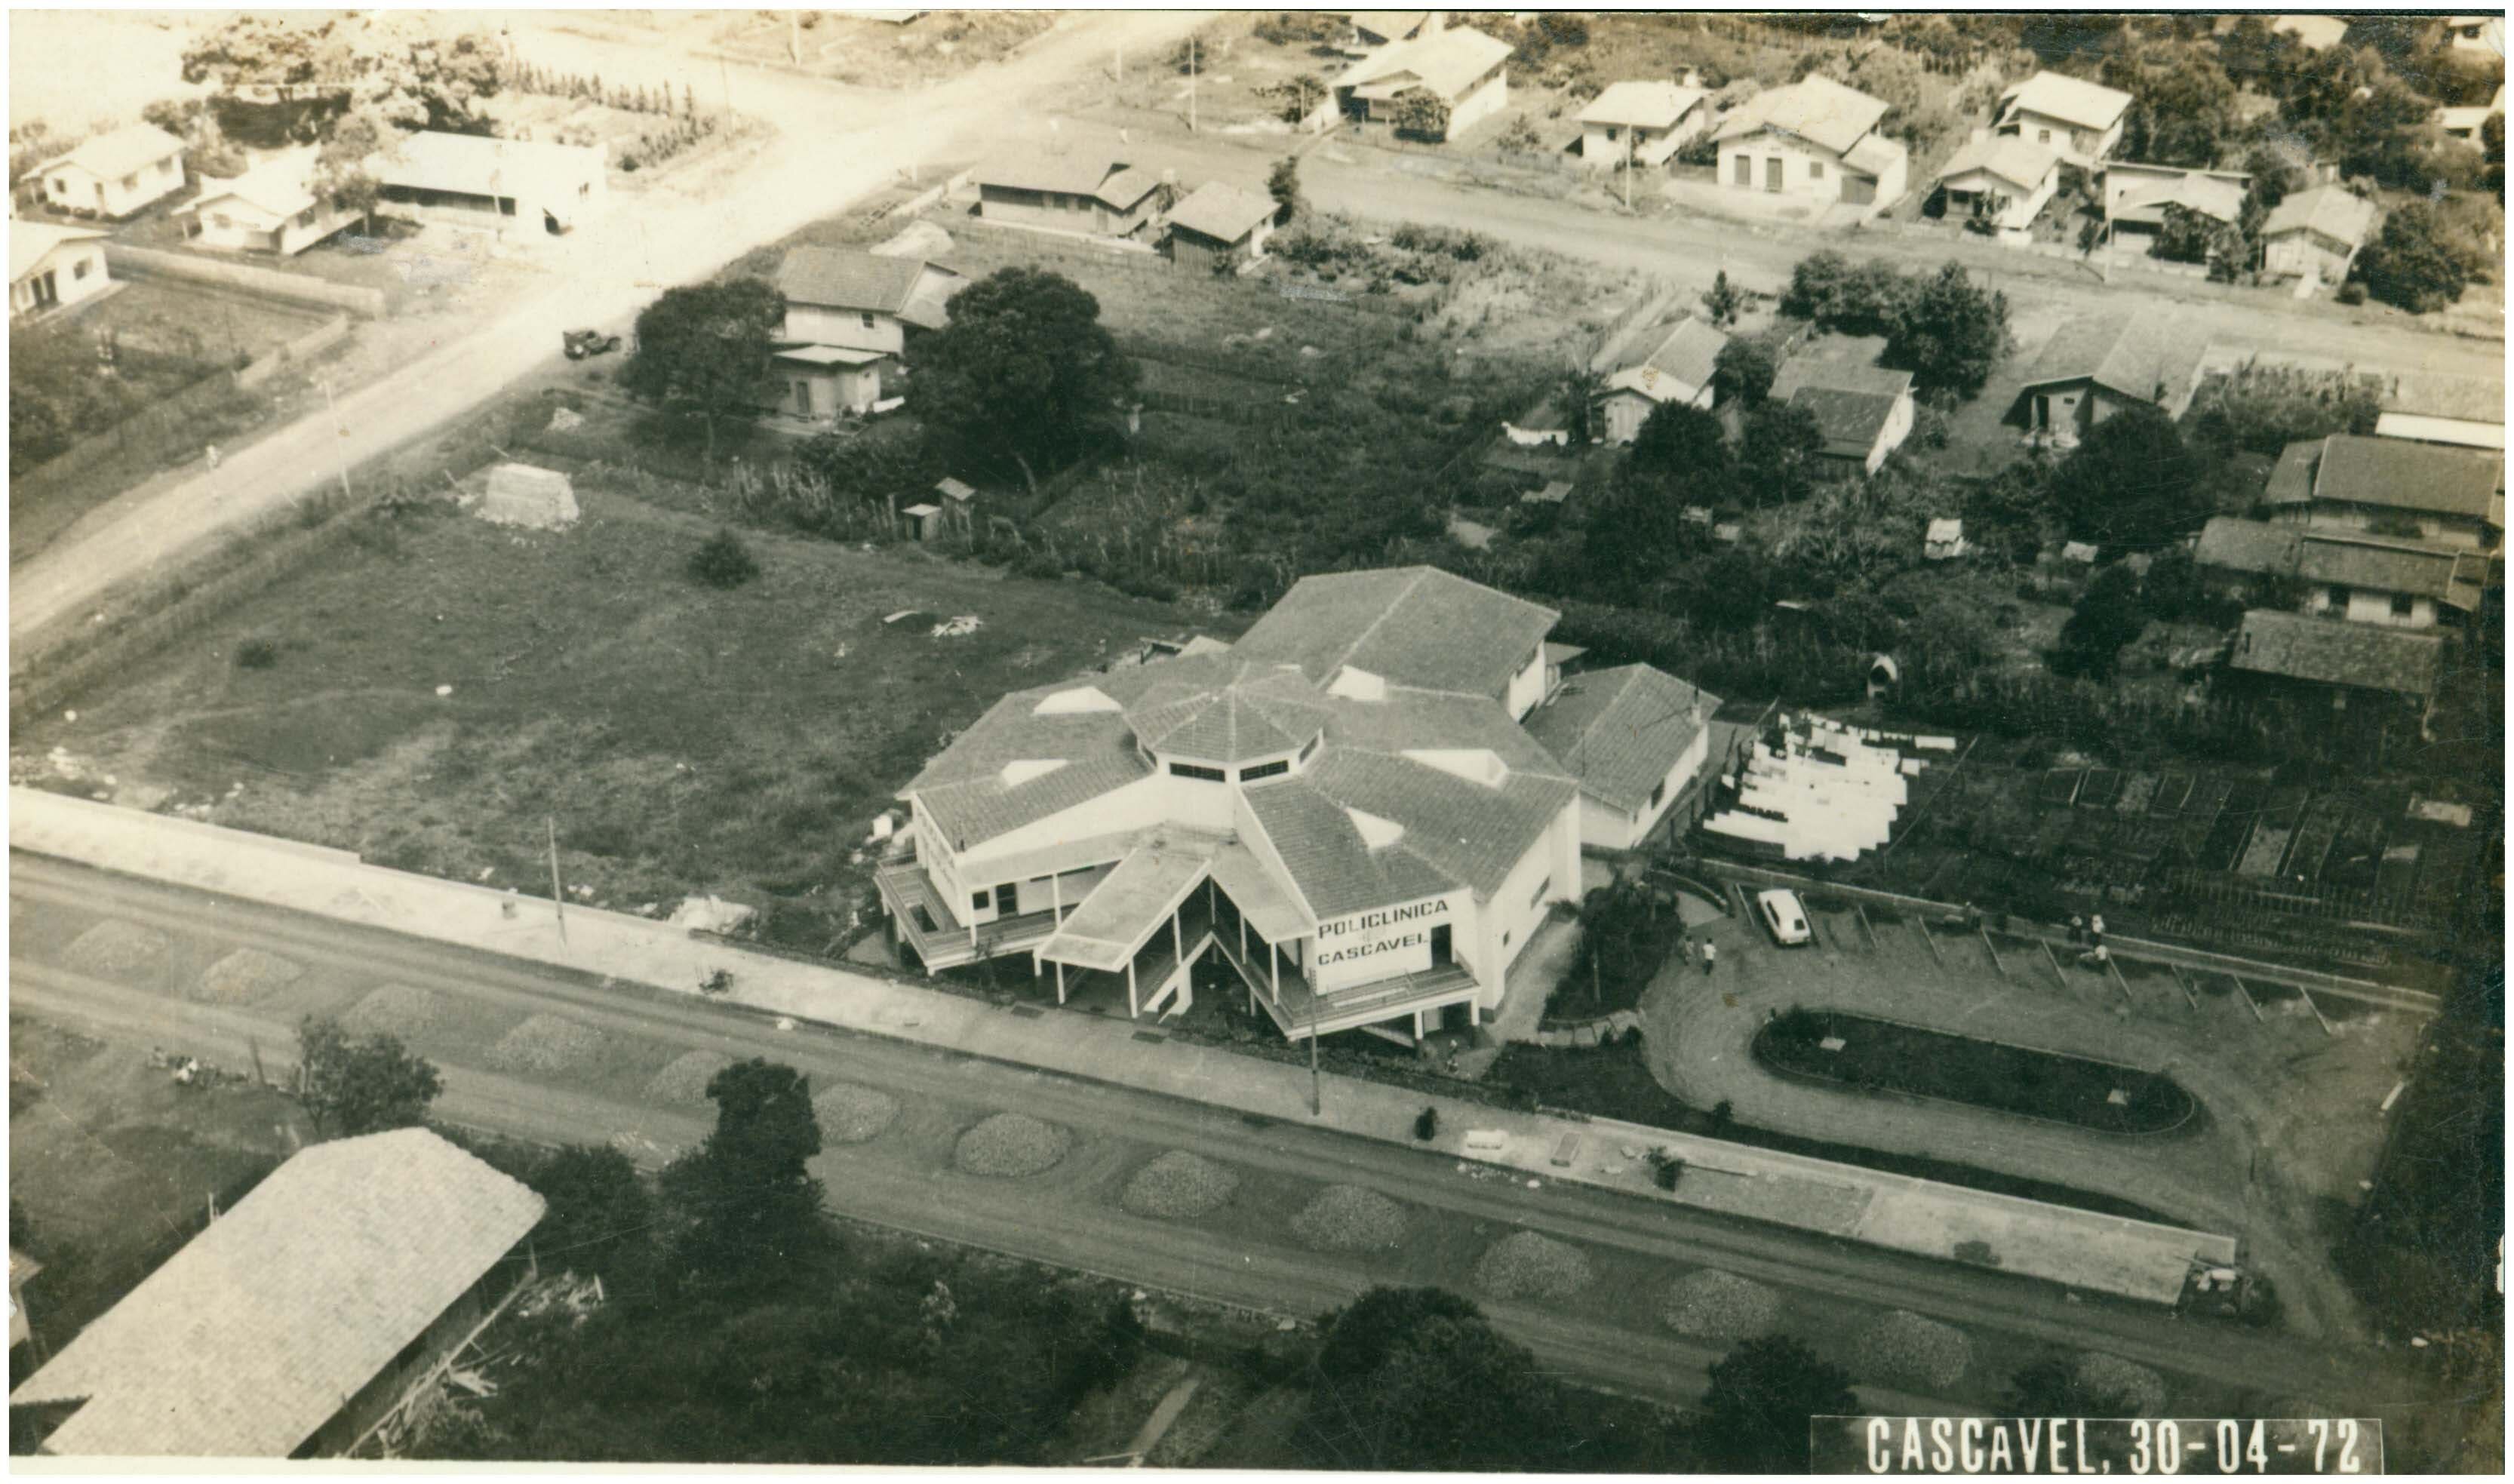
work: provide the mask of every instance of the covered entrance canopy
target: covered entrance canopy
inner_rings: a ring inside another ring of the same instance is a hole
[[[1166,926],[1175,911],[1206,875],[1207,860],[1198,854],[1144,848],[1127,856],[1034,952],[1043,961],[1111,973],[1127,965],[1155,933]]]

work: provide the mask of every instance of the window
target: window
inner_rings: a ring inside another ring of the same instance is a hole
[[[2394,618],[2406,620],[2412,618],[2414,612],[2414,602],[2413,596],[2406,594],[2394,594],[2391,599],[2391,613]]]
[[[983,891],[972,894],[971,905],[973,910],[984,910],[989,906],[991,899],[988,893]]]
[[[501,215],[511,217],[516,215],[516,204],[514,198],[505,197],[498,197],[497,202],[498,209]]]
[[[90,263],[87,259],[80,259],[72,264],[72,275],[74,280],[83,280],[88,274]]]
[[[2352,598],[2351,589],[2343,585],[2334,584],[2329,590],[2329,606],[2333,609],[2343,611],[2350,605]]]
[[[213,221],[215,225],[223,229],[230,228],[235,224],[230,217],[223,212],[213,216]]]
[[[871,312],[861,312],[860,317],[862,327],[866,329],[875,329],[875,315]]]
[[[1303,746],[1298,755],[1298,761],[1305,762],[1310,758],[1317,749],[1319,743],[1319,736],[1316,735]]]
[[[1217,782],[1227,781],[1225,770],[1174,761],[1168,764],[1168,772],[1174,776],[1200,781]]]
[[[1530,906],[1535,907],[1543,902],[1551,889],[1551,878],[1549,876],[1540,881],[1530,899]]]
[[[300,213],[296,219],[297,224],[309,227],[314,224],[316,217],[316,210],[310,207]]]
[[[1649,804],[1653,809],[1660,804],[1665,796],[1666,784],[1663,779],[1658,784],[1653,787],[1649,796]]]
[[[52,191],[55,195],[65,197],[69,194],[69,187],[65,178],[56,177],[50,182]]]
[[[1286,774],[1290,768],[1290,762],[1279,760],[1241,769],[1239,775],[1240,782],[1250,782]]]
[[[1811,180],[1821,180],[1824,176],[1824,166],[1822,162],[1810,160],[1808,173]]]
[[[124,177],[120,183],[125,190],[137,188],[139,181],[137,173]]]
[[[2038,142],[2048,144],[2051,142],[2053,133],[2048,129],[2040,129],[2038,133]]]

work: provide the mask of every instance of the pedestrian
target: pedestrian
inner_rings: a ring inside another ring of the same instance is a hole
[[[2105,930],[2103,917],[2098,913],[2091,918],[2089,925],[2089,943],[2100,950]]]
[[[1705,977],[1711,976],[1716,965],[1717,950],[1716,943],[1706,941],[1702,945],[1703,956],[1702,960]]]
[[[2083,917],[2074,913],[2069,921],[2068,934],[2068,942],[2074,946],[2084,941],[2085,925]]]
[[[1688,931],[1680,932],[1680,944],[1685,960],[1689,963],[1693,961],[1696,955],[1696,945]]]
[[[215,471],[220,467],[221,460],[220,452],[214,443],[206,446],[205,456],[207,466],[210,470]]]

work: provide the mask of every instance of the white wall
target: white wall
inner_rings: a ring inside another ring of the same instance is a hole
[[[44,173],[44,190],[47,200],[57,205],[98,211],[111,217],[124,217],[182,187],[184,179],[180,153],[140,168],[129,177],[102,180],[75,165],[63,164]]]
[[[1766,193],[1767,160],[1778,159],[1783,162],[1782,185],[1776,194],[1827,201],[1839,200],[1845,176],[1841,157],[1819,147],[1767,130],[1721,143],[1717,181],[1724,188]],[[1752,160],[1751,183],[1740,185],[1736,178],[1736,161],[1742,158]],[[1886,200],[1886,181],[1880,181],[1880,201]]]
[[[1915,423],[1915,400],[1907,394],[1896,398],[1876,443],[1865,461],[1866,472],[1874,474],[1888,456],[1908,438]]]
[[[2384,626],[2426,628],[2436,626],[2437,609],[2432,599],[2424,596],[2413,596],[2411,612],[2406,617],[2394,614],[2391,593],[2349,588],[2345,608],[2340,615],[2350,622]],[[2306,607],[2308,612],[2321,615],[2334,613],[2332,588],[2316,586],[2308,592]]]
[[[2074,127],[2065,121],[2030,111],[2021,111],[2015,116],[2014,125],[2002,131],[2051,148],[2073,163],[2086,167],[2107,158],[2120,143],[2127,115],[2107,130],[2096,131]]]
[[[1503,701],[1505,707],[1515,719],[1522,719],[1545,698],[1546,670],[1541,640],[1526,662],[1509,681]]]
[[[1583,791],[1579,801],[1580,832],[1584,845],[1602,849],[1629,850],[1641,834],[1639,822],[1634,816],[1613,808]]]
[[[1500,111],[1507,104],[1507,68],[1496,69],[1489,79],[1477,86],[1452,105],[1444,139],[1454,139],[1480,121]]]
[[[11,284],[11,314],[28,313],[36,308],[35,282],[47,272],[53,273],[57,305],[70,305],[103,292],[110,282],[101,240],[90,239],[64,243],[55,248],[25,276]]]
[[[898,319],[886,313],[845,310],[790,302],[786,314],[784,340],[898,355],[904,349],[904,332]]]
[[[1435,928],[1449,928],[1452,959],[1471,956],[1476,923],[1470,895],[1459,892],[1352,914],[1320,922],[1317,933],[1302,942],[1302,962],[1315,987],[1329,991],[1369,983],[1432,968],[1431,939]]]

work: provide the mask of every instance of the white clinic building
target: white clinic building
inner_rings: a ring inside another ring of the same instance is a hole
[[[1307,577],[1237,643],[1006,695],[904,788],[912,855],[877,871],[881,902],[900,946],[929,972],[1019,954],[1066,1000],[1091,994],[1137,1017],[1164,1015],[1193,1003],[1192,968],[1215,953],[1289,1040],[1360,1027],[1402,1041],[1478,1023],[1502,1004],[1507,972],[1557,903],[1578,901],[1583,843],[1621,849],[1659,818],[1701,766],[1714,698],[1669,683],[1688,705],[1578,764],[1560,759],[1537,737],[1561,678],[1546,640],[1555,612],[1427,567]],[[1619,839],[1586,841],[1583,801],[1604,793],[1648,815],[1618,811]],[[1628,780],[1646,774],[1670,786],[1627,801]]]

